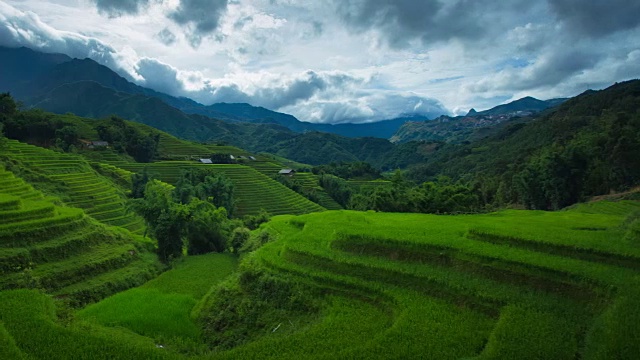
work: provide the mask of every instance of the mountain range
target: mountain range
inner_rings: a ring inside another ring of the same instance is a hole
[[[146,124],[180,137],[201,142],[229,143],[255,152],[269,152],[304,163],[317,164],[335,161],[367,161],[380,168],[387,169],[407,166],[422,160],[421,145],[413,140],[457,142],[487,135],[503,121],[528,121],[529,116],[559,104],[565,99],[543,101],[528,97],[481,112],[471,111],[467,116],[452,118],[444,115],[435,120],[412,116],[366,124],[316,124],[300,121],[293,116],[246,104],[217,103],[207,106],[183,97],[175,97],[134,84],[105,66],[89,59],[73,59],[65,55],[41,53],[27,48],[12,48],[0,47],[0,92],[8,92],[28,106],[58,113],[70,112],[85,117],[101,118],[113,115]],[[393,142],[406,144],[394,146]]]
[[[89,88],[104,95],[104,90],[99,90],[94,86],[87,85],[86,82],[94,82],[117,93],[142,96],[160,99],[166,104],[188,115],[200,115],[228,122],[240,122],[262,124],[277,124],[299,133],[313,131],[327,132],[349,137],[369,137],[390,138],[403,123],[414,118],[404,118],[388,120],[373,123],[353,124],[318,124],[300,121],[291,115],[277,112],[243,103],[218,103],[207,106],[183,97],[176,97],[134,84],[110,69],[90,59],[73,59],[65,55],[40,53],[27,48],[14,48],[0,47],[0,91],[10,91],[14,97],[31,106],[43,108],[54,112],[63,111],[64,107],[75,114],[77,110],[69,100],[64,98],[71,84],[77,85],[85,90]],[[81,113],[77,115],[91,116],[96,114]],[[115,95],[122,100],[123,96]]]
[[[425,121],[429,119],[409,115],[405,117],[370,123],[354,124],[320,124],[301,121],[292,116],[244,103],[218,103],[206,106],[184,97],[176,97],[134,84],[110,69],[90,59],[74,59],[62,54],[51,54],[38,52],[27,48],[14,48],[0,47],[0,91],[11,91],[14,97],[31,106],[41,107],[54,112],[64,111],[79,112],[71,100],[65,98],[71,83],[85,90],[91,89],[95,92],[103,94],[106,92],[84,82],[94,82],[117,93],[142,96],[160,99],[166,104],[188,115],[200,115],[228,122],[240,122],[262,124],[277,124],[299,133],[313,131],[327,132],[349,137],[366,137],[391,138],[405,122]],[[512,103],[500,106],[476,114],[483,115],[491,115],[519,110],[530,111],[539,111],[558,103],[546,102],[531,98],[525,98]],[[80,111],[79,115],[92,116],[102,113],[94,110],[94,114]],[[110,95],[120,98],[120,107],[126,96],[118,95]],[[472,110],[468,116],[472,115],[476,110]]]
[[[557,106],[567,100],[563,98],[544,101],[530,97],[526,97],[479,113],[472,108],[467,115],[454,117],[444,115],[432,120],[424,121],[406,121],[391,138],[391,142],[424,141],[440,141],[453,142],[468,141],[475,137],[485,136],[495,130],[497,125],[506,122],[521,122],[526,121],[546,110]]]

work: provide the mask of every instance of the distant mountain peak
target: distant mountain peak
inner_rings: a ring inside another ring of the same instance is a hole
[[[470,109],[466,116],[473,116],[478,114],[476,110],[473,108],[471,109]]]

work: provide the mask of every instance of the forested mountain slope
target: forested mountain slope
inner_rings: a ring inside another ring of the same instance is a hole
[[[640,89],[640,81],[635,80],[616,84],[602,91],[589,91],[569,100],[551,112],[527,123],[508,124],[495,134],[480,140],[465,144],[440,144],[424,164],[413,167],[412,174],[415,179],[425,179],[438,175],[446,175],[458,179],[476,180],[490,199],[494,197],[502,203],[521,203],[533,208],[544,209],[557,209],[576,202],[588,196],[606,194],[612,191],[622,191],[638,184],[640,180]]]

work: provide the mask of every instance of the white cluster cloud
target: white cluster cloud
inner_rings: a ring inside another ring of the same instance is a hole
[[[302,120],[328,123],[373,121],[410,114],[433,117],[445,113],[466,113],[469,108],[483,109],[528,95],[546,98],[575,95],[589,88],[601,88],[614,82],[640,76],[640,10],[640,5],[623,0],[585,2],[578,0],[513,1],[499,2],[488,0],[332,0],[324,3],[298,0],[55,0],[0,0],[0,46],[27,46],[41,51],[63,53],[73,57],[94,59],[141,85],[176,96],[190,97],[205,104],[217,102],[243,102],[293,114]]]

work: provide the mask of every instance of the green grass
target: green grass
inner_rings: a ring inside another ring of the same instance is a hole
[[[198,256],[190,256],[179,261],[173,269],[164,273],[140,287],[119,293],[80,311],[77,315],[79,319],[109,327],[123,327],[141,335],[153,338],[159,343],[172,345],[179,348],[188,344],[197,344],[200,338],[200,329],[191,317],[191,311],[197,303],[211,288],[231,274],[236,268],[236,258],[227,254],[209,254]]]
[[[85,215],[83,209],[58,206],[59,200],[47,198],[12,173],[1,170],[0,181],[15,185],[1,189],[0,202],[3,206],[0,214],[0,289],[38,288],[65,300],[72,306],[80,307],[115,293],[141,284],[154,277],[159,272],[159,264],[155,254],[150,254],[149,250],[153,245],[123,229],[104,225]],[[25,150],[38,152],[41,150],[26,146]],[[122,217],[122,221],[131,222],[131,218]],[[62,174],[63,179],[74,174]]]
[[[177,358],[158,348],[152,340],[118,329],[110,329],[79,322],[70,326],[63,326],[58,322],[54,303],[51,298],[37,291],[31,290],[0,291],[0,321],[11,337],[4,335],[0,333],[4,342],[15,343],[15,347],[11,346],[7,350],[17,354],[16,348],[31,359],[162,359]],[[3,357],[8,360],[14,357]]]
[[[158,277],[143,285],[142,288],[147,289],[155,289],[164,293],[188,295],[197,300],[201,299],[209,290],[210,287],[218,283],[227,277],[237,266],[237,258],[224,254],[208,254],[199,256],[190,256],[178,261],[175,268],[162,274]]]
[[[83,157],[78,155],[61,153],[11,140],[0,154],[10,161],[12,169],[21,173],[46,192],[61,198],[67,205],[82,208],[86,213],[105,224],[118,226],[127,225],[127,229],[137,234],[141,234],[145,231],[142,219],[132,212],[128,212],[125,206],[126,194],[130,187],[130,172],[109,165],[89,162]],[[29,184],[13,184],[12,194],[27,198],[38,197]],[[102,205],[120,203],[108,213],[98,211]],[[9,180],[2,178],[0,182]],[[19,189],[15,186],[25,186]],[[127,217],[131,220],[121,220]]]
[[[627,239],[629,218],[638,208],[636,201],[587,205],[561,212],[507,211],[483,215],[450,216],[368,213],[346,211],[276,217],[266,227],[279,239],[264,246],[251,258],[254,265],[278,276],[306,284],[310,291],[329,294],[318,318],[291,336],[279,337],[275,334],[260,335],[247,345],[230,351],[227,356],[301,357],[308,358],[370,358],[374,357],[425,358],[532,359],[572,359],[579,357],[593,359],[633,359],[640,350],[635,332],[631,328],[640,314],[637,305],[637,281],[640,258],[638,239]],[[361,315],[357,338],[363,335],[370,341],[344,342],[339,350],[323,352],[323,344],[339,344],[344,338],[328,329],[322,343],[315,342],[314,329],[322,329],[325,321],[351,323],[350,317],[356,310],[332,313],[332,295],[385,307],[384,314],[393,314],[386,326],[380,326],[380,316]],[[241,293],[236,295],[236,302],[249,301],[257,303],[269,298],[267,293],[247,288],[240,283]],[[202,308],[200,315],[204,323],[216,320],[216,311],[226,311],[215,301]],[[490,241],[478,234],[482,231],[501,237],[502,241]],[[216,342],[220,335],[207,333],[208,338]]]
[[[199,335],[199,329],[190,318],[190,311],[196,305],[196,300],[190,296],[178,294],[168,294],[156,289],[135,288],[115,295],[89,307],[78,313],[78,318],[109,327],[116,326],[122,326],[144,336],[155,338],[171,338],[182,337],[197,340]]]
[[[277,216],[262,227],[275,239],[244,258],[236,275],[228,277],[236,268],[236,258],[222,253],[189,257],[175,264],[175,268],[136,288],[116,294],[77,312],[67,327],[61,326],[53,312],[53,301],[34,292],[0,292],[0,340],[5,354],[15,357],[49,358],[56,353],[27,337],[29,325],[65,358],[75,358],[105,348],[104,357],[121,358],[188,357],[204,359],[289,358],[324,359],[419,358],[450,359],[636,359],[640,349],[640,338],[635,330],[640,320],[640,240],[636,236],[639,202],[623,201],[580,205],[560,212],[504,210],[492,214],[448,216],[343,211]],[[130,267],[152,266],[151,254],[139,253],[118,270],[91,275],[93,265],[108,264],[132,248],[125,242],[114,241],[117,246],[90,246],[97,251],[50,255],[59,259],[31,270],[30,275],[41,279],[74,278],[85,272],[89,279],[52,292],[56,296],[67,292],[81,299],[94,293],[124,290],[116,285],[131,277],[137,285],[153,276],[151,271],[142,281]],[[58,238],[30,244],[28,252],[10,247],[4,249],[16,259],[63,246],[73,237],[62,231]],[[30,202],[6,197],[18,209]],[[82,334],[85,338],[76,346],[67,344]]]

